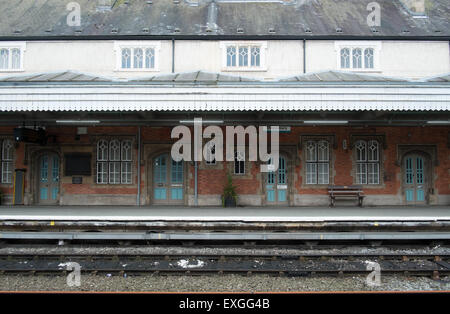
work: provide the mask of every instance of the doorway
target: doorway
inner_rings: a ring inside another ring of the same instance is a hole
[[[283,156],[279,156],[279,165],[278,170],[272,172],[268,172],[266,176],[266,196],[268,205],[288,205],[288,180],[287,165],[286,160]],[[268,162],[271,163],[271,161]]]
[[[58,156],[53,153],[44,153],[38,158],[37,195],[38,204],[47,205],[53,205],[58,204],[60,191],[59,187],[60,183],[60,160]]]
[[[176,162],[171,158],[169,154],[163,154],[153,159],[153,204],[170,205],[178,204],[179,205],[184,204],[184,168],[183,161]]]
[[[412,205],[421,204],[426,204],[428,199],[428,187],[429,183],[428,176],[429,168],[427,165],[427,159],[421,154],[416,153],[406,154],[403,161],[403,179],[402,177],[404,195],[406,204]]]

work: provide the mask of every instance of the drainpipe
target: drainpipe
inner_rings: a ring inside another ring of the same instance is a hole
[[[175,55],[175,40],[176,39],[172,38],[172,73],[176,72],[175,71],[175,59],[174,61]]]
[[[137,206],[140,206],[141,187],[141,126],[139,126],[138,129],[138,161],[137,159],[138,166],[137,177],[138,181],[137,202]]]
[[[303,39],[303,73],[307,74],[306,73],[306,39]]]
[[[194,178],[195,182],[194,183],[194,205],[197,206],[198,206],[198,162],[196,161],[194,161],[194,167],[195,171]]]

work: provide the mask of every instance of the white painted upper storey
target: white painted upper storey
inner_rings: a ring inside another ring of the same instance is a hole
[[[98,75],[124,79],[176,72],[199,71],[218,72],[272,80],[295,75],[331,70],[351,71],[357,73],[369,73],[411,79],[419,79],[450,72],[450,47],[448,41],[379,40],[364,41],[304,40],[227,41],[213,40],[147,40],[143,41],[81,40],[61,41],[0,41],[0,77],[13,75],[68,70],[93,73]]]

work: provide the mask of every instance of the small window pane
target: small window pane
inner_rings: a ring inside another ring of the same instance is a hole
[[[358,141],[355,146],[356,148],[357,161],[365,161],[367,160],[366,149],[366,142],[364,141]]]
[[[97,165],[97,183],[102,184],[106,184],[107,182],[107,162],[98,162]]]
[[[11,68],[14,69],[20,69],[20,49],[16,48],[15,48],[11,50],[12,54],[12,59]]]
[[[245,153],[238,151],[236,151],[235,154],[235,174],[245,174]]]
[[[0,69],[8,69],[9,67],[9,50],[7,49],[1,49],[0,52]]]
[[[353,53],[352,51],[353,57],[353,68],[362,68],[362,52],[360,48],[353,49]]]
[[[102,140],[98,142],[97,149],[97,160],[100,161],[107,161],[108,159],[108,146],[107,141],[103,140]]]
[[[317,159],[317,147],[316,142],[310,141],[307,144],[307,155],[306,160],[309,161],[316,161]]]
[[[121,167],[121,183],[124,184],[131,184],[132,173],[131,166],[132,165],[131,162],[122,162]]]
[[[356,178],[357,184],[367,184],[367,164],[363,163],[358,163],[357,165],[356,174]]]
[[[12,172],[13,174],[12,167],[12,162],[2,162],[1,166],[2,168],[2,173],[1,182],[4,183],[12,183]]]
[[[121,157],[122,161],[131,161],[132,159],[132,148],[131,141],[126,140],[128,141],[122,141],[122,150]]]
[[[258,47],[252,47],[251,50],[251,66],[258,67],[260,66],[260,48]]]
[[[329,164],[327,163],[319,163],[318,166],[318,184],[328,184],[329,182]]]
[[[369,163],[368,166],[368,184],[379,184],[379,164],[377,163]]]
[[[345,48],[341,49],[341,68],[350,68],[350,50],[348,48]]]
[[[318,150],[317,148],[318,154],[318,161],[328,161],[329,159],[329,150],[328,148],[329,146],[327,141],[319,141],[318,144]]]
[[[134,63],[134,68],[138,68],[139,69],[143,68],[143,50],[140,48],[135,48],[134,51],[134,57],[133,55]]]
[[[125,48],[123,49],[122,50],[122,68],[125,69],[131,68],[131,51],[129,48]]]
[[[378,161],[379,159],[379,146],[377,141],[369,141],[368,144],[368,161]]]
[[[307,163],[306,176],[306,183],[309,184],[317,184],[317,164],[315,163]]]
[[[119,184],[120,182],[120,162],[110,162],[109,165],[109,183],[112,184]]]
[[[234,46],[228,46],[227,49],[227,66],[236,66],[236,47]]]
[[[248,66],[248,47],[246,46],[242,46],[244,47],[239,47],[239,65],[240,67],[244,66]]]
[[[372,48],[367,48],[366,50],[365,48],[364,54],[365,64],[365,68],[373,69],[374,67],[374,49]]]
[[[155,53],[153,48],[148,48],[146,49],[145,58],[145,67],[147,68],[151,68],[151,69],[155,68]]]
[[[120,161],[120,144],[118,140],[112,140],[110,143],[109,156],[109,160],[114,161]]]
[[[5,161],[12,161],[13,159],[13,142],[10,140],[4,140],[2,146],[2,160]]]

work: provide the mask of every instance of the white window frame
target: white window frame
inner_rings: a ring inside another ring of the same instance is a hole
[[[0,72],[23,72],[24,70],[24,54],[26,50],[26,42],[0,42],[0,50],[3,49],[8,49],[9,53],[8,68],[6,69],[0,69]],[[19,68],[12,69],[12,50],[14,49],[19,49],[20,51],[20,61]]]
[[[159,72],[159,58],[161,46],[161,41],[115,41],[114,44],[114,48],[116,59],[115,71],[126,72]],[[145,51],[148,47],[154,49],[154,68],[145,68]],[[134,49],[141,48],[143,51],[143,68],[134,68]],[[130,57],[130,68],[122,68],[122,49],[126,48],[130,49],[131,54]]]
[[[329,141],[320,139],[315,139],[306,141],[304,149],[305,149],[305,181],[306,185],[314,186],[315,185],[327,185],[330,183],[331,161],[331,145]],[[319,145],[321,142],[326,143],[326,156],[320,156]],[[326,179],[321,181],[321,176],[320,167],[326,165],[327,173],[326,171],[326,176],[323,176],[322,179]],[[309,156],[309,145],[310,143],[314,144],[314,156]],[[314,174],[311,178],[311,174]],[[312,177],[313,180],[310,180]],[[313,169],[313,171],[309,170]]]
[[[336,68],[341,71],[358,72],[381,72],[380,61],[380,52],[382,48],[382,41],[335,41],[336,61]],[[349,48],[350,68],[345,68],[341,67],[341,50],[345,48]],[[366,68],[365,59],[365,51],[368,47],[373,49],[373,58],[374,68]],[[362,68],[355,68],[353,64],[353,49],[361,49],[361,58]]]
[[[117,184],[129,185],[133,184],[133,144],[132,140],[124,139],[114,138],[112,139],[102,139],[96,142],[96,148],[97,152],[96,159],[96,183],[104,185],[119,185]],[[106,143],[106,155],[101,151],[99,145],[102,142]],[[118,144],[117,149],[113,151],[111,144],[114,143]],[[124,146],[125,142],[129,144],[127,146],[130,151],[127,153]],[[111,156],[114,151],[115,152],[114,156]],[[100,175],[101,180],[98,179]]]
[[[221,71],[230,72],[250,72],[267,71],[266,61],[267,41],[221,41],[220,44],[221,51],[222,67]],[[248,62],[248,66],[239,66],[239,47],[243,46],[249,46]],[[236,47],[236,66],[227,66],[227,47],[234,46]],[[260,51],[260,66],[251,66],[251,47],[255,47],[259,47]]]
[[[0,183],[3,184],[12,184],[13,182],[14,170],[14,161],[15,149],[13,140],[9,139],[3,139],[1,140],[0,141],[0,146],[1,150],[0,155],[1,162],[0,166],[1,170]],[[5,144],[7,143],[11,144],[10,150],[10,156],[5,155]]]
[[[355,156],[355,182],[356,184],[372,186],[381,185],[381,149],[380,142],[376,140],[359,140],[354,144]],[[374,159],[373,156],[370,156],[370,145],[372,142],[376,143],[376,155]],[[364,159],[359,159],[359,147],[358,147],[360,143],[364,144]],[[370,182],[369,180],[370,174],[376,174],[376,181]],[[376,166],[378,172],[370,172],[370,166]],[[360,167],[364,168],[364,172],[359,171]],[[366,180],[361,180],[362,177]],[[365,176],[360,176],[362,174]]]

